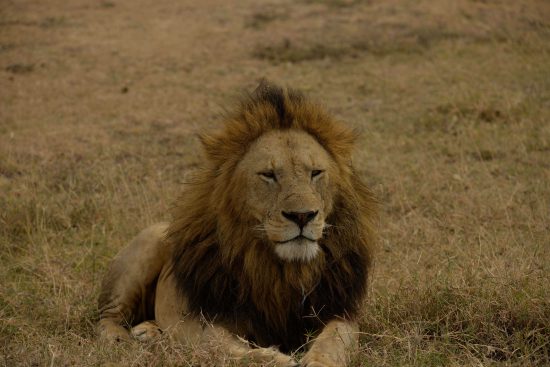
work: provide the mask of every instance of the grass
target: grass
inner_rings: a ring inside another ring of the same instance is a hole
[[[77,365],[190,365],[210,357],[163,340],[149,344],[106,345],[95,339],[96,303],[100,280],[109,260],[141,227],[167,218],[166,212],[182,187],[186,173],[199,164],[197,131],[217,127],[219,111],[243,88],[252,89],[260,76],[302,89],[362,132],[354,161],[382,202],[379,247],[370,292],[361,321],[361,351],[354,356],[353,366],[550,365],[550,76],[550,9],[546,1],[503,2],[499,1],[286,1],[260,6],[247,1],[236,4],[187,4],[169,0],[152,4],[113,2],[60,2],[8,3],[0,12],[0,277],[0,366]]]

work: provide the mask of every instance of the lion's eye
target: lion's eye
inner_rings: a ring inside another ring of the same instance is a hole
[[[264,179],[270,181],[277,181],[274,171],[270,170],[269,171],[265,171],[257,173]]]
[[[313,170],[311,173],[311,177],[312,179],[321,175],[324,171],[322,170]]]

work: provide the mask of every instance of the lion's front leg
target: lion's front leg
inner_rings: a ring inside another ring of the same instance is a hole
[[[346,366],[349,361],[350,354],[357,349],[358,343],[358,327],[355,322],[344,320],[333,320],[326,325],[318,336],[314,341],[311,347],[302,360],[302,365],[306,367],[329,367]]]
[[[298,363],[291,357],[279,351],[275,348],[252,348],[247,341],[242,339],[220,326],[212,324],[205,327],[203,336],[201,346],[211,353],[209,355],[217,355],[224,360],[231,359],[236,361],[257,363],[280,367],[291,367],[298,366]]]
[[[189,313],[187,299],[179,293],[170,267],[166,267],[161,273],[158,281],[156,297],[155,311],[158,324],[173,340],[192,347],[204,352],[209,361],[200,361],[206,365],[225,365],[228,360],[245,363],[250,362],[265,365],[281,367],[299,366],[293,358],[280,352],[274,348],[253,348],[244,340],[217,323],[209,323]],[[213,358],[214,362],[208,364]]]
[[[211,365],[225,365],[229,361],[234,361],[239,363],[250,363],[280,367],[294,367],[300,365],[291,357],[282,353],[275,348],[252,348],[247,341],[240,338],[223,327],[213,324],[206,324],[202,321],[193,318],[189,318],[172,326],[167,331],[172,338],[201,352],[197,354],[200,364]]]

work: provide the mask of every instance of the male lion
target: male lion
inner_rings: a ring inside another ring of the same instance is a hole
[[[224,353],[235,359],[285,366],[298,365],[288,353],[304,348],[308,350],[300,363],[304,366],[345,366],[351,349],[357,345],[357,317],[365,295],[373,238],[374,198],[352,168],[351,157],[355,134],[298,92],[262,82],[255,92],[245,98],[234,112],[227,115],[222,132],[201,136],[207,160],[193,177],[177,203],[171,223],[153,225],[142,232],[115,257],[105,277],[99,299],[101,335],[111,339],[134,337],[148,339],[163,331],[184,344]]]

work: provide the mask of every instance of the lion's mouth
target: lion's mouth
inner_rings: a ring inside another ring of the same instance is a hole
[[[295,261],[307,262],[313,260],[318,254],[320,250],[319,244],[314,240],[302,235],[299,235],[290,240],[277,242],[275,248],[275,252],[281,259],[292,262]]]
[[[282,241],[275,241],[275,243],[279,244],[283,244],[295,241],[305,240],[311,242],[317,242],[317,240],[312,239],[301,234],[297,236],[288,240]]]

